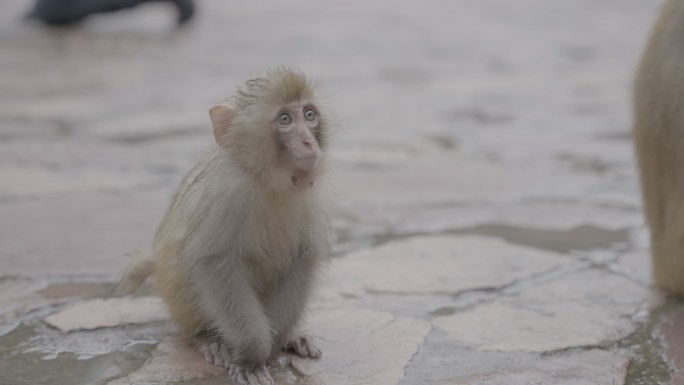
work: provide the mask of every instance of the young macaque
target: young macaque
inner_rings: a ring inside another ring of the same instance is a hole
[[[157,232],[150,257],[143,258],[129,268],[118,287],[120,295],[135,288],[150,273],[155,272],[157,286],[174,319],[188,336],[192,336],[208,362],[226,367],[237,384],[262,385],[275,383],[267,370],[267,362],[281,350],[291,351],[302,357],[318,358],[321,354],[309,338],[298,333],[297,328],[319,267],[329,257],[331,244],[323,181],[329,133],[327,116],[322,111],[313,86],[302,74],[285,69],[277,69],[247,83],[237,90],[230,103],[217,105],[209,110],[217,146],[184,178]]]
[[[643,55],[636,79],[634,94],[634,137],[641,176],[641,184],[646,216],[651,235],[651,247],[654,279],[657,283],[671,292],[684,296],[684,0],[667,0],[662,9]]]

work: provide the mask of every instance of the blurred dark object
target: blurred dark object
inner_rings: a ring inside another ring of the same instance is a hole
[[[151,2],[171,2],[178,8],[178,24],[181,25],[191,19],[194,13],[194,5],[193,0],[37,0],[34,7],[26,17],[29,18],[39,20],[49,25],[60,26],[70,25],[81,21],[92,14],[112,12],[135,7],[140,4]]]

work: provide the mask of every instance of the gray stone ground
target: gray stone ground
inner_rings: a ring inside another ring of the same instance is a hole
[[[200,0],[196,23],[178,32],[171,27],[172,11],[160,4],[113,16],[92,18],[79,29],[50,30],[18,21],[29,0],[7,0],[0,2],[0,384],[189,384],[229,384],[225,371],[209,365],[178,339],[161,303],[147,287],[127,299],[109,298],[111,286],[127,263],[126,251],[148,245],[174,187],[211,141],[207,108],[231,95],[236,84],[271,66],[296,66],[320,82],[338,116],[332,170],[338,204],[333,213],[337,252],[311,309],[307,326],[325,352],[318,362],[282,357],[271,371],[281,384],[684,384],[684,303],[662,295],[650,286],[647,235],[642,216],[630,137],[629,95],[631,76],[659,2],[638,0],[339,1],[275,0],[259,2]]]

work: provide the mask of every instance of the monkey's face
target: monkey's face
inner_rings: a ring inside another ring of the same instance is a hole
[[[311,184],[314,172],[319,162],[321,151],[318,139],[322,126],[319,110],[311,103],[299,102],[284,106],[277,112],[273,124],[275,141],[283,164],[292,171],[292,183],[299,187],[306,187],[301,184]]]

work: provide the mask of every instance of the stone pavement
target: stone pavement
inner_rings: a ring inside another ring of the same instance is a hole
[[[162,4],[89,20],[79,29],[50,30],[18,21],[30,0],[6,0],[0,3],[0,385],[66,384],[227,384],[225,371],[209,365],[178,339],[161,303],[147,286],[127,298],[109,298],[111,286],[127,263],[126,251],[148,245],[175,186],[212,140],[207,109],[228,97],[236,85],[271,66],[295,66],[319,81],[337,115],[332,174],[337,202],[333,215],[336,254],[310,311],[307,327],[324,351],[318,362],[283,356],[271,370],[281,384],[631,384],[684,384],[684,303],[651,288],[647,242],[630,139],[629,90],[635,65],[659,2],[639,0],[531,0],[318,2],[310,0],[248,2],[198,0],[198,19],[178,32],[172,28],[173,12]]]

